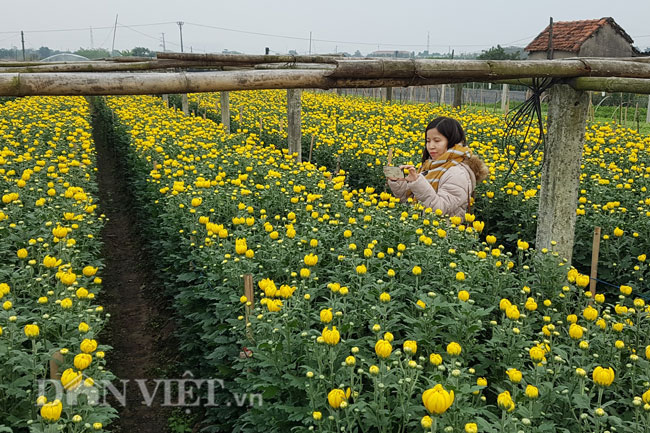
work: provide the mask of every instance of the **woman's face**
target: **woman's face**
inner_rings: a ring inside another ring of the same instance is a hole
[[[441,134],[440,134],[436,127],[426,132],[426,148],[430,156],[434,160],[446,152],[447,151],[448,139]]]

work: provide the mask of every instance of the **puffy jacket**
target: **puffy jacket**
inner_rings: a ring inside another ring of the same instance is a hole
[[[449,168],[440,178],[437,192],[421,173],[414,182],[401,181],[387,181],[393,195],[405,202],[407,191],[411,191],[416,199],[426,208],[439,209],[446,215],[464,217],[468,209],[468,204],[477,182],[486,178],[489,173],[488,168],[482,160],[473,154],[469,159],[458,165]]]

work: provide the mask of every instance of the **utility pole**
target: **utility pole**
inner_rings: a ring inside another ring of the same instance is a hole
[[[114,56],[113,55],[115,39],[117,22],[118,22],[118,14],[116,14],[116,16],[114,28],[114,32],[113,37],[111,50],[110,57]]]
[[[312,38],[312,33],[310,30],[309,37],[309,54],[311,55]]]
[[[21,31],[22,50],[23,60],[24,61],[26,60],[25,51],[24,33],[25,32]]]
[[[91,25],[90,30],[90,41],[91,49],[94,49],[94,41],[92,27]]]
[[[427,55],[429,54],[430,42],[430,32],[427,32],[427,47],[426,52],[427,50]]]
[[[184,24],[185,23],[181,21],[177,21],[177,23],[179,27],[180,35],[180,39],[181,53],[184,52],[183,47],[183,38],[182,27]]]
[[[162,36],[162,44],[163,52],[166,52],[165,38],[165,34],[163,31]]]

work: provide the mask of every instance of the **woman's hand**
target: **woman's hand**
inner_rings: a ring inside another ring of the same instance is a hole
[[[413,182],[417,180],[418,176],[418,174],[416,168],[412,165],[400,165],[399,168],[402,169],[406,169],[408,170],[408,174],[403,180],[410,182]]]

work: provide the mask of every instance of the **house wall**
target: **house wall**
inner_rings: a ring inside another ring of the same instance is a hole
[[[553,55],[553,59],[558,59],[570,57],[576,57],[577,53],[573,52],[565,51],[554,50]],[[528,56],[528,60],[547,60],[547,51],[538,51],[536,52],[531,52]]]
[[[609,25],[605,25],[599,29],[596,33],[583,44],[578,55],[581,57],[631,57],[634,55],[631,44],[629,43]]]

